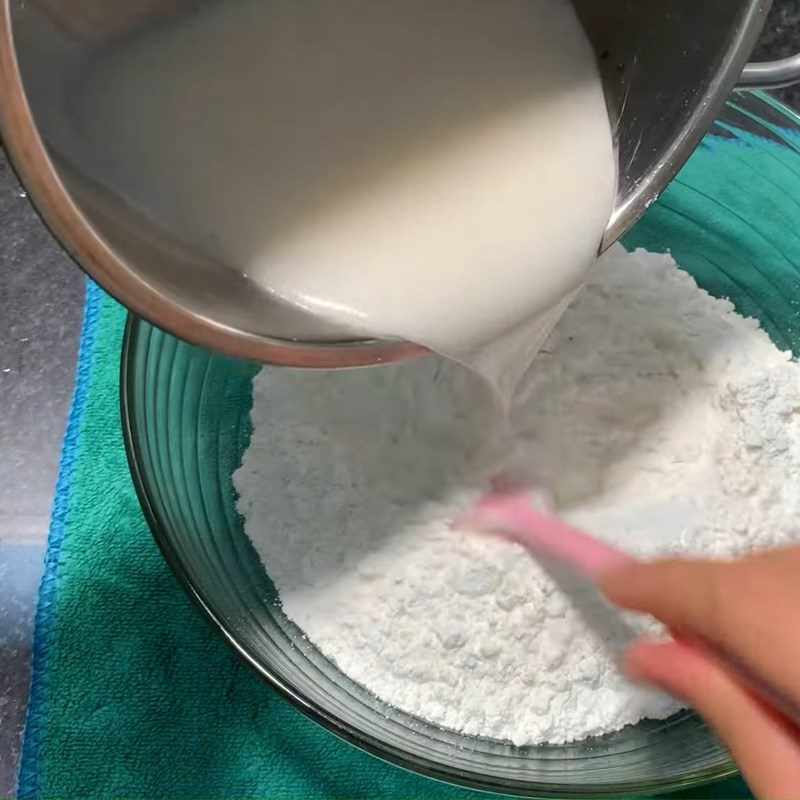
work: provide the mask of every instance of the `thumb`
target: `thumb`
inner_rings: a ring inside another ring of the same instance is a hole
[[[752,694],[711,654],[691,645],[673,641],[659,642],[642,640],[631,646],[625,655],[625,668],[632,678],[656,685],[693,706],[713,727],[730,750],[752,789],[758,796],[773,798],[797,798],[800,794],[800,729]]]

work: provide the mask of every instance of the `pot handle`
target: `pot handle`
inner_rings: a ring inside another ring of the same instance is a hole
[[[783,59],[766,62],[753,62],[746,65],[736,88],[757,89],[776,89],[800,82],[800,53]]]

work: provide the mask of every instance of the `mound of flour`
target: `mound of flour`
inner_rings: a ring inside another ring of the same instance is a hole
[[[390,704],[439,725],[466,733],[526,744],[569,741],[614,730],[645,717],[664,718],[677,708],[669,698],[629,683],[616,660],[623,642],[654,623],[611,610],[592,592],[507,542],[452,531],[448,524],[485,487],[488,475],[500,469],[550,490],[562,515],[634,553],[653,555],[673,551],[720,556],[800,539],[800,366],[775,347],[756,322],[738,316],[729,302],[709,297],[668,256],[614,249],[605,256],[535,362],[520,392],[508,428],[500,424],[479,380],[458,366],[436,358],[362,371],[320,372],[263,369],[253,384],[252,442],[234,479],[246,530],[279,592],[285,612],[347,675]]]

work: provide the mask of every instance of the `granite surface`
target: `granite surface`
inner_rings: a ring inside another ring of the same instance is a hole
[[[29,677],[30,633],[60,446],[72,386],[82,305],[83,281],[81,273],[39,219],[0,148],[0,636],[0,796],[12,796],[20,733],[22,729]]]
[[[37,217],[0,148],[0,608],[0,798],[13,796],[19,739],[27,694],[31,623],[59,451],[69,401],[81,312],[83,285],[81,274]],[[800,0],[777,0],[753,59],[759,60],[779,59],[800,49]],[[800,109],[800,88],[780,90],[778,95]]]
[[[753,60],[764,61],[788,57],[800,51],[800,0],[775,0],[769,19],[765,27],[760,40],[753,54]],[[782,89],[775,92],[783,101],[800,110],[800,86]]]

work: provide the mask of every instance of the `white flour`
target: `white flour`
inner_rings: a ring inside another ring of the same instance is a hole
[[[632,631],[652,624],[611,611],[592,592],[546,570],[517,546],[490,538],[453,532],[447,523],[484,487],[487,475],[501,467],[550,489],[565,516],[636,553],[652,554],[673,550],[722,555],[800,538],[800,366],[778,351],[758,325],[735,314],[730,303],[709,297],[666,256],[615,249],[605,257],[535,362],[512,418],[512,441],[501,433],[478,379],[455,365],[434,358],[380,369],[332,373],[264,369],[254,383],[252,442],[234,478],[247,531],[279,591],[285,612],[346,674],[394,706],[447,728],[516,743],[563,742],[616,729],[645,717],[664,717],[676,709],[671,699],[630,684],[619,672],[616,655]]]

